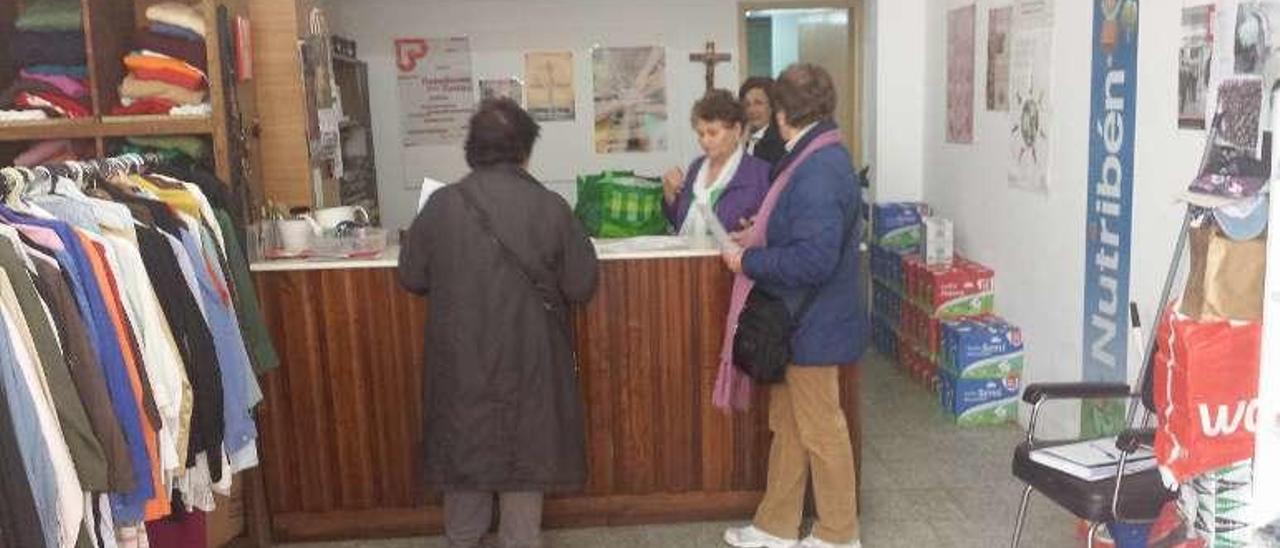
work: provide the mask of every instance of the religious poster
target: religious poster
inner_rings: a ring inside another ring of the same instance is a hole
[[[1009,108],[1009,70],[1013,7],[1007,6],[1002,8],[990,9],[989,14],[988,31],[986,101],[986,107],[988,111],[1008,112]]]
[[[497,79],[479,79],[480,99],[482,101],[489,99],[503,97],[512,99],[517,103],[523,105],[523,84],[517,78],[501,78]]]
[[[1179,127],[1185,129],[1204,129],[1207,93],[1209,83],[1213,51],[1216,6],[1211,4],[1185,8],[1182,12],[1182,36],[1179,59],[1178,116]]]
[[[475,102],[469,39],[465,37],[447,38],[404,38],[395,40],[395,45],[402,143],[404,147],[459,144],[465,139],[469,119],[474,110]]]
[[[661,151],[667,148],[667,123],[665,50],[660,46],[639,47],[595,48],[593,54],[595,150],[599,154]]]
[[[1009,134],[1010,152],[1009,183],[1011,187],[1047,194],[1050,183],[1051,149],[1052,105],[1051,101],[1053,0],[1018,0],[1013,7],[1014,29],[1010,58],[1010,97],[1011,121]]]
[[[947,59],[947,113],[946,142],[951,143],[973,143],[974,112],[975,46],[975,23],[976,5],[970,5],[948,11],[947,42],[948,46]]]
[[[567,50],[557,52],[533,52],[525,54],[525,74],[527,111],[537,122],[574,121],[576,114],[576,103],[573,61],[573,54]]]
[[[1094,0],[1090,115],[1087,126],[1089,145],[1087,177],[1081,182],[1087,186],[1085,241],[1082,378],[1085,382],[1106,383],[1124,383],[1130,380],[1130,368],[1141,368],[1142,357],[1129,345],[1129,327],[1131,243],[1133,219],[1134,161],[1136,136],[1138,68],[1138,0]],[[1125,401],[1099,399],[1081,403],[1081,436],[1088,438],[1114,435],[1125,426]]]

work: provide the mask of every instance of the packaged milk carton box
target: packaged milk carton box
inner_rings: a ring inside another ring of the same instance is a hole
[[[954,258],[954,234],[952,221],[939,217],[926,217],[923,223],[923,237],[922,246],[924,263],[930,266],[950,265]]]
[[[951,266],[930,267],[925,275],[923,295],[926,305],[936,318],[959,318],[991,314],[994,310],[994,272],[976,263],[957,257]]]
[[[969,379],[986,379],[1007,377],[1011,375],[1020,376],[1025,366],[1023,341],[1020,329],[999,318],[988,318],[971,320],[954,327],[948,332],[942,361],[945,368],[957,377]]]
[[[939,398],[944,411],[948,414],[961,426],[975,426],[1004,424],[1016,420],[1022,383],[1021,376],[1011,376],[999,379],[970,379],[958,378],[949,371],[943,370],[939,374]]]
[[[886,203],[876,204],[873,209],[872,222],[873,243],[894,250],[917,252],[921,246],[923,218],[928,215],[929,209],[927,204],[916,202],[904,202],[900,203]]]

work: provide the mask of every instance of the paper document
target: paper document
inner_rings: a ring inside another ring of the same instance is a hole
[[[445,186],[446,184],[428,177],[424,177],[423,184],[421,188],[418,204],[418,210],[420,211],[425,205],[432,194],[437,190]]]
[[[1115,444],[1116,438],[1106,438],[1035,450],[1031,454],[1031,460],[1085,480],[1091,481],[1115,477],[1121,453]],[[1141,449],[1129,455],[1126,465],[1126,473],[1145,471],[1155,467],[1157,463],[1152,452],[1146,449]]]
[[[720,249],[724,251],[737,251],[741,249],[740,245],[732,239],[718,218],[707,204],[697,204],[696,207],[698,207],[705,220],[707,226]]]

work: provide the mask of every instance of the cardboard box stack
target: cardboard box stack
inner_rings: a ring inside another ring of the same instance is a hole
[[[872,339],[878,349],[913,378],[938,393],[943,408],[963,426],[1008,422],[1016,417],[1023,367],[1021,331],[995,316],[994,272],[985,266],[951,253],[951,249],[929,249],[931,257],[924,257],[928,238],[925,227],[942,232],[940,247],[950,248],[951,224],[930,219],[928,205],[918,203],[878,204],[874,207],[870,267],[873,280],[873,302]]]

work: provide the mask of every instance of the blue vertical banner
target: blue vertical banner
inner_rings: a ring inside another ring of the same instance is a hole
[[[1083,379],[1089,382],[1127,382],[1127,372],[1131,238],[1133,200],[1138,38],[1138,0],[1094,0],[1091,108],[1089,128],[1089,154],[1083,330]],[[1114,433],[1124,427],[1125,404],[1117,400],[1088,400],[1082,406],[1081,433],[1087,437]]]

